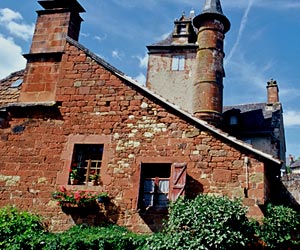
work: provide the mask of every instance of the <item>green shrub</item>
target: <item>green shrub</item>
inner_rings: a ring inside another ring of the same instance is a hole
[[[40,249],[40,241],[44,232],[44,229],[42,225],[41,220],[39,217],[28,212],[19,212],[16,208],[8,207],[0,209],[0,249],[12,250],[27,249]]]
[[[26,212],[21,212],[14,208],[8,207],[0,209],[0,249],[13,250],[25,249],[32,250],[75,250],[79,249],[92,250],[190,250],[240,249],[261,249],[263,244],[265,249],[299,249],[300,243],[300,220],[298,215],[294,210],[281,206],[268,206],[266,215],[261,224],[254,220],[249,222],[246,216],[246,209],[239,200],[231,200],[225,197],[218,197],[206,195],[199,195],[194,200],[180,199],[170,205],[168,221],[164,222],[164,230],[160,233],[149,235],[139,235],[131,232],[125,228],[115,225],[109,225],[100,227],[76,226],[64,232],[55,234],[46,232],[39,217]],[[263,243],[254,245],[259,241]]]
[[[81,249],[90,250],[123,250],[144,249],[140,248],[143,244],[145,236],[139,235],[132,233],[123,227],[118,226],[114,225],[109,225],[104,227],[75,226],[69,230],[58,234],[52,235],[48,235],[46,239],[43,248],[45,250],[52,250],[56,249],[69,250],[77,250]]]
[[[147,241],[146,247],[153,250],[186,249],[191,249],[195,250],[200,249],[242,249],[248,245],[252,240],[253,232],[246,216],[246,209],[239,200],[231,200],[225,197],[218,197],[206,195],[198,195],[195,199],[191,200],[180,199],[171,205],[169,211],[169,218],[165,226],[164,233],[151,236]]]
[[[296,247],[295,249],[299,249],[300,243],[300,238],[299,234],[300,230],[300,218],[296,211],[290,208],[282,206],[278,206],[268,205],[266,210],[266,214],[263,220],[261,225],[256,226],[256,233],[260,239],[264,241],[269,248],[286,249]]]
[[[41,218],[30,213],[26,212],[21,212],[16,209],[17,208],[8,207],[0,209],[0,249],[13,250],[27,249],[34,250],[54,250],[58,249],[63,250],[75,250],[79,249],[92,250],[134,250],[132,249],[141,250],[145,240],[146,236],[134,234],[123,227],[112,225],[101,227],[76,226],[64,232],[55,234],[46,232],[41,222]]]

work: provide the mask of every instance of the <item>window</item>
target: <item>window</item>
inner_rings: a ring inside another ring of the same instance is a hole
[[[173,56],[172,59],[172,71],[179,71],[184,70],[185,64],[185,57],[182,55],[176,55],[178,56]]]
[[[103,151],[104,147],[103,144],[74,144],[73,156],[70,170],[69,179],[70,184],[84,185],[88,185],[93,183],[93,185],[97,185],[99,181],[100,174],[100,170],[102,162]]]
[[[140,197],[140,208],[151,208],[155,210],[167,209],[169,201],[175,201],[179,196],[184,195],[186,178],[186,164],[182,164],[176,163],[172,164],[168,163],[141,163],[141,174]]]
[[[23,83],[23,79],[18,79],[12,83],[11,86],[13,88],[17,88]]]
[[[187,25],[185,24],[179,24],[177,27],[177,34],[182,34],[180,35],[184,34],[187,34]]]
[[[223,50],[223,40],[219,39],[217,39],[217,46],[216,44],[217,48],[218,49],[221,51]]]
[[[0,129],[3,128],[7,128],[8,124],[8,116],[6,112],[1,112],[0,110]]]
[[[235,115],[231,115],[230,118],[230,122],[229,120],[230,124],[231,125],[238,125],[238,117]]]

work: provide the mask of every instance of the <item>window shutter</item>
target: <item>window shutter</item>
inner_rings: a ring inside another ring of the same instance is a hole
[[[176,201],[180,196],[184,196],[185,193],[186,179],[187,164],[185,163],[176,163],[172,164],[172,171],[170,183],[170,195],[169,200],[172,201]]]

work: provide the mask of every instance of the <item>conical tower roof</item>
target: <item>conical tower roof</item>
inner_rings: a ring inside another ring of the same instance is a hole
[[[193,21],[194,26],[197,28],[199,28],[200,27],[202,22],[208,19],[213,18],[214,18],[220,21],[224,24],[224,31],[225,33],[229,30],[231,25],[229,20],[228,19],[223,13],[220,0],[206,0],[202,11],[200,15],[196,16]]]
[[[223,15],[222,7],[221,6],[220,0],[206,0],[206,2],[203,8],[202,14],[203,13],[215,13]]]

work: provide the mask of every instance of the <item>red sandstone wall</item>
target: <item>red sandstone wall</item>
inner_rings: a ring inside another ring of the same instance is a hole
[[[96,140],[105,144],[105,165],[101,171],[102,184],[97,187],[87,187],[91,190],[107,191],[112,199],[106,214],[111,220],[140,232],[155,230],[162,216],[139,215],[137,204],[140,172],[139,168],[141,161],[183,162],[187,163],[188,182],[186,195],[190,197],[202,192],[227,195],[231,197],[244,197],[244,189],[246,185],[246,169],[244,165],[244,156],[248,156],[250,160],[249,171],[248,198],[244,198],[244,203],[249,206],[251,215],[262,215],[257,205],[265,201],[264,186],[264,164],[254,157],[227,142],[215,137],[210,133],[185,121],[156,101],[152,100],[138,92],[135,88],[125,84],[117,77],[99,65],[73,45],[68,44],[62,61],[59,84],[56,89],[56,100],[62,104],[57,108],[21,108],[11,110],[10,128],[0,130],[1,135],[0,146],[0,207],[9,204],[41,214],[51,223],[51,228],[55,230],[66,229],[76,222],[92,221],[94,217],[67,216],[51,198],[51,193],[61,184],[67,185],[69,165],[71,157],[68,153],[74,142],[88,142]],[[13,134],[12,130],[16,125],[23,126],[25,130]]]

